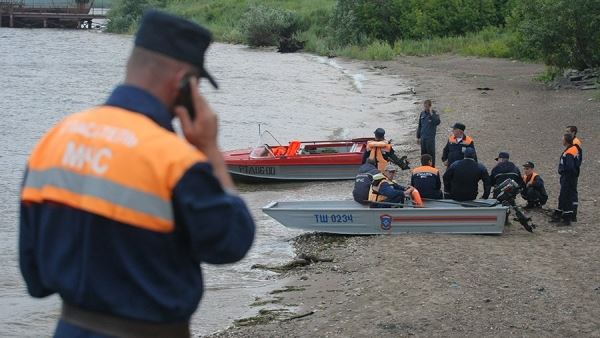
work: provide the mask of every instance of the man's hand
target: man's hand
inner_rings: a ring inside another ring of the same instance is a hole
[[[210,107],[207,102],[199,93],[197,89],[198,80],[195,77],[190,80],[191,95],[195,110],[195,119],[192,121],[186,108],[178,105],[175,109],[175,113],[180,120],[183,133],[186,139],[206,156],[213,168],[213,174],[219,180],[221,184],[227,191],[234,191],[234,184],[228,172],[222,155],[219,149],[217,140],[218,128],[217,116]]]
[[[192,77],[190,84],[192,100],[195,110],[195,119],[192,121],[186,108],[182,106],[176,106],[175,112],[181,123],[182,130],[185,137],[190,143],[202,151],[217,148],[217,140],[218,126],[217,117],[206,101],[198,92],[197,88],[198,80]]]

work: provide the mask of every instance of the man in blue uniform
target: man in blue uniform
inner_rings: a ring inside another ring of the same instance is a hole
[[[573,136],[573,145],[576,146],[579,152],[579,158],[581,164],[583,160],[583,153],[582,144],[581,140],[577,137],[578,129],[576,126],[572,125],[566,127],[566,132]],[[578,177],[575,184],[575,197],[573,213],[571,218],[573,222],[577,222],[577,217],[579,204],[578,195]]]
[[[476,162],[474,158],[476,153],[473,148],[467,147],[464,152],[465,158],[457,161],[452,164],[445,173],[443,177],[444,183],[445,193],[450,195],[451,198],[458,201],[465,201],[476,200],[478,193],[478,185],[479,181],[483,181],[484,191],[482,196],[483,200],[489,198],[491,187],[489,173],[483,164]]]
[[[367,162],[362,165],[361,166],[355,179],[355,183],[353,191],[353,197],[355,201],[362,204],[366,204],[368,200],[371,184],[373,180],[373,176],[381,172],[376,167],[376,163],[373,159],[368,159]]]
[[[442,160],[445,166],[449,167],[451,165],[456,161],[461,160],[465,157],[465,150],[469,148],[473,150],[473,159],[477,162],[477,156],[475,150],[474,142],[472,138],[464,134],[466,127],[463,123],[455,123],[452,128],[452,133],[449,137],[446,145],[443,150]]]
[[[41,139],[29,159],[21,196],[19,255],[21,271],[31,296],[41,298],[57,293],[63,301],[62,314],[55,333],[55,337],[190,337],[189,322],[203,294],[201,263],[219,264],[232,263],[243,258],[253,242],[255,225],[243,200],[236,195],[217,143],[217,118],[205,100],[198,94],[197,85],[199,77],[207,78],[216,88],[216,83],[204,67],[204,54],[211,41],[211,33],[196,24],[164,13],[151,11],[143,17],[127,67],[125,84],[117,87],[105,104],[67,117]],[[175,134],[171,123],[174,115],[178,115],[186,141]],[[183,95],[191,98],[190,111],[178,103]],[[188,90],[183,89],[189,80]]]
[[[548,197],[545,187],[543,179],[534,171],[535,166],[533,162],[529,161],[523,164],[524,170],[523,180],[525,184],[525,187],[520,195],[527,201],[526,209],[538,208],[546,204]]]
[[[428,154],[432,157],[432,164],[435,168],[435,139],[437,131],[437,127],[441,122],[438,112],[432,109],[432,100],[424,100],[424,110],[420,113],[416,137],[417,137],[417,142],[421,147],[421,155]]]
[[[496,159],[497,163],[494,167],[491,172],[490,178],[491,182],[490,183],[492,187],[500,186],[504,181],[508,179],[512,179],[523,188],[525,187],[520,171],[513,162],[509,160],[510,156],[508,152],[500,152]],[[497,198],[495,191],[493,198]]]
[[[428,154],[421,155],[421,166],[413,169],[411,179],[411,186],[415,188],[419,192],[421,197],[431,199],[439,199],[444,198],[441,189],[441,180],[439,170],[434,167],[432,161],[432,157]]]
[[[579,149],[573,142],[573,135],[566,133],[563,138],[563,144],[565,148],[560,158],[558,169],[560,177],[560,188],[558,208],[554,212],[552,216],[551,222],[560,223],[563,225],[571,225],[574,210],[577,199],[577,181],[580,171],[581,159]]]

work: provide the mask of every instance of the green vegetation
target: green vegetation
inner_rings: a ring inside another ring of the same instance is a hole
[[[388,60],[400,55],[430,55],[448,53],[463,55],[541,60],[552,67],[544,76],[548,77],[562,69],[570,67],[580,69],[600,66],[600,1],[595,0],[362,0],[114,0],[109,29],[113,32],[133,32],[137,26],[139,17],[145,8],[156,7],[187,17],[208,27],[219,41],[247,44],[251,46],[277,45],[289,39],[304,42],[304,50],[322,55],[339,56],[370,60]]]

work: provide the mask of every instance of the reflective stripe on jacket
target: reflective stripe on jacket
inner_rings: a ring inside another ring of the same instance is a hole
[[[171,191],[184,172],[197,162],[204,161],[206,157],[172,133],[159,127],[147,117],[118,108],[103,106],[68,117],[47,134],[33,151],[28,163],[28,169],[22,193],[22,201],[40,203],[48,201],[65,205],[134,226],[157,232],[172,232],[174,225],[173,212],[171,204]]]

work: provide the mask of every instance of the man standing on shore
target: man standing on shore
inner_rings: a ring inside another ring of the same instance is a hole
[[[560,188],[558,208],[554,212],[552,216],[551,222],[557,223],[562,221],[562,224],[567,225],[571,225],[577,196],[577,181],[580,171],[581,157],[577,146],[573,145],[573,135],[568,133],[563,136],[563,144],[565,148],[560,158],[558,170],[560,177]]]
[[[432,157],[432,164],[435,168],[435,158],[436,160],[435,151],[435,139],[437,131],[437,127],[441,121],[437,111],[432,109],[432,101],[428,99],[424,101],[424,110],[420,113],[417,131],[417,142],[421,147],[421,155],[428,154]]]
[[[62,312],[54,337],[190,337],[189,321],[198,306],[203,293],[202,263],[217,264],[233,263],[243,258],[253,242],[255,225],[243,200],[237,195],[218,146],[218,124],[216,115],[198,91],[199,77],[207,78],[216,88],[216,83],[204,67],[204,55],[211,41],[211,33],[195,23],[167,14],[151,11],[144,15],[127,65],[125,83],[115,88],[105,104],[68,116],[42,138],[29,157],[21,194],[19,253],[21,271],[30,295],[37,298],[58,294],[62,300]],[[175,134],[172,123],[175,114],[179,117],[186,141]],[[183,95],[189,98],[189,104],[178,103]]]
[[[455,123],[452,128],[452,133],[449,137],[446,145],[443,150],[442,160],[445,166],[449,167],[456,161],[464,159],[466,150],[470,148],[473,150],[472,154],[473,154],[472,158],[477,162],[477,157],[476,153],[473,139],[464,133],[466,126],[462,123]]]
[[[583,155],[582,144],[581,140],[577,137],[578,127],[571,125],[573,126],[567,126],[567,132],[573,136],[573,145],[577,147],[579,152],[580,164],[583,160]],[[577,218],[579,202],[578,201],[578,176],[575,185],[575,197],[573,213],[572,220],[573,222],[577,222]]]

